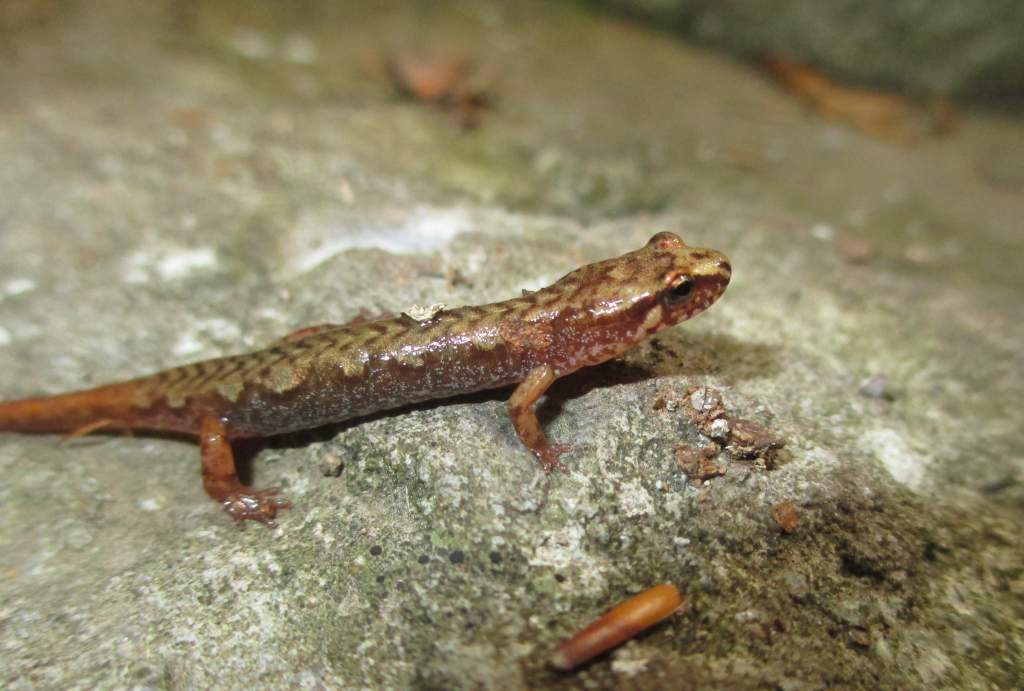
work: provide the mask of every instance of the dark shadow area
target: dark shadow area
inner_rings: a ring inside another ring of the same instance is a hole
[[[779,355],[782,348],[769,344],[736,339],[728,335],[715,333],[694,335],[684,330],[668,332],[653,339],[636,351],[624,354],[623,360],[633,364],[642,364],[637,361],[640,356],[644,359],[642,365],[654,376],[694,376],[712,374],[728,377],[734,382],[774,377],[782,372]]]

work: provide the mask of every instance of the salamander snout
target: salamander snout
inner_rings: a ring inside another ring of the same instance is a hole
[[[731,277],[731,265],[727,257],[715,250],[698,250],[692,255],[693,273],[696,276],[711,282],[721,283],[723,288],[727,285]]]
[[[716,265],[719,275],[723,277],[726,282],[731,278],[731,265],[726,257],[720,256],[717,260]]]

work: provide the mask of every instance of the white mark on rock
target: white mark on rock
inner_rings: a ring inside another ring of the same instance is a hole
[[[284,60],[291,63],[307,65],[315,63],[318,58],[318,52],[316,44],[307,36],[302,34],[291,34],[285,38],[281,46],[281,54]]]
[[[395,226],[356,229],[339,227],[333,228],[312,228],[313,234],[327,236],[317,247],[295,258],[292,263],[294,272],[303,273],[311,270],[349,249],[378,249],[394,254],[414,254],[434,251],[447,245],[458,235],[471,229],[471,220],[463,209],[455,208],[417,207],[404,221]]]
[[[198,354],[207,350],[210,342],[237,343],[242,339],[241,329],[238,324],[224,319],[216,318],[208,318],[195,321],[193,328],[181,334],[178,339],[170,348],[173,355],[185,357]]]
[[[263,34],[251,29],[238,29],[230,38],[228,42],[231,48],[245,57],[256,60],[269,58],[273,52],[272,42]]]
[[[645,672],[651,659],[637,650],[638,646],[628,646],[616,652],[613,658],[611,667],[613,672],[629,677]]]
[[[862,439],[867,449],[876,455],[896,481],[911,488],[919,488],[923,483],[929,460],[910,448],[905,438],[896,430],[888,428],[882,428],[866,432]]]
[[[643,486],[638,482],[624,483],[618,494],[619,502],[624,513],[629,517],[634,517],[646,515],[653,513],[654,509],[653,499]]]
[[[573,524],[556,531],[545,531],[541,540],[529,561],[530,566],[545,566],[558,569],[564,568],[574,561],[583,560],[583,554],[580,546],[585,531],[579,524]]]
[[[201,352],[204,348],[203,342],[198,339],[194,333],[186,333],[181,335],[177,341],[170,348],[172,354],[179,356],[185,356],[194,355]]]
[[[199,271],[215,269],[219,263],[216,251],[210,247],[199,247],[190,249],[174,248],[166,248],[162,250],[140,250],[129,255],[123,263],[122,280],[128,283],[139,284],[148,282],[154,275],[163,281],[181,280]]]
[[[198,248],[170,253],[161,258],[157,264],[157,271],[162,279],[169,280],[183,278],[199,270],[211,269],[216,267],[218,263],[216,253],[213,248],[207,247]]]
[[[834,227],[826,223],[816,223],[810,230],[812,237],[821,241],[830,241],[834,239],[836,232]]]
[[[9,331],[0,325],[0,346],[6,346],[12,342],[12,337]]]
[[[25,293],[35,289],[37,285],[36,281],[32,279],[23,277],[6,280],[3,285],[3,293],[8,296],[13,296]]]
[[[314,526],[313,531],[313,536],[323,544],[325,548],[330,548],[333,544],[335,540],[334,536],[330,531],[326,530],[321,522],[317,522]]]

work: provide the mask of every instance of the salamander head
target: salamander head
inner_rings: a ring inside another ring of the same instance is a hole
[[[726,257],[717,251],[687,246],[680,237],[672,233],[662,232],[652,237],[644,247],[619,257],[583,267],[566,277],[570,289],[578,285],[587,287],[575,295],[586,294],[583,307],[595,324],[632,324],[628,338],[634,342],[650,334],[688,319],[702,312],[717,300],[728,285],[731,275],[731,267]]]
[[[651,297],[645,302],[649,305],[643,324],[647,334],[680,323],[704,311],[720,297],[728,285],[731,277],[731,267],[727,258],[716,250],[688,247],[679,236],[663,231],[652,237],[645,247],[631,254],[636,266],[636,281],[642,292],[648,292]]]

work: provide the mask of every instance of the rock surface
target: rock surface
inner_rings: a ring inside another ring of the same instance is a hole
[[[556,4],[387,4],[377,13],[307,4],[22,2],[6,5],[0,76],[0,398],[77,388],[263,345],[303,325],[442,302],[453,305],[502,299],[547,283],[581,263],[633,249],[660,229],[729,254],[734,283],[713,310],[610,364],[559,382],[544,406],[550,435],[573,446],[570,475],[546,477],[517,442],[504,412],[505,391],[417,407],[271,442],[254,460],[257,483],[282,486],[296,505],[275,528],[239,530],[201,493],[194,446],[168,439],[0,436],[0,686],[7,688],[528,688],[1006,688],[1024,676],[1024,441],[1020,218],[1024,217],[1024,122],[967,113],[955,135],[909,148],[870,139],[816,119],[754,73],[665,37]],[[472,56],[496,74],[494,110],[475,131],[461,131],[442,111],[399,99],[372,69],[381,56],[404,51]],[[544,662],[560,639],[617,602],[657,582],[674,582],[690,601],[688,610],[577,674],[557,675]],[[676,452],[710,443],[686,412],[695,386],[729,411],[787,441],[774,464],[720,454],[706,482],[683,474]]]
[[[1024,5],[1014,0],[983,0],[972,2],[953,0],[736,0],[721,2],[704,0],[588,0],[589,4],[647,18],[659,26],[680,32],[691,38],[741,56],[778,53],[819,66],[840,80],[905,89],[920,95],[974,97],[988,100],[1007,99],[1020,103],[1024,95]]]

